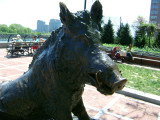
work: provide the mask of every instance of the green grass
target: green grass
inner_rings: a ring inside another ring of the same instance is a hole
[[[160,49],[156,48],[150,48],[146,46],[147,47],[142,48],[134,47],[133,45],[132,50],[133,51],[142,51],[147,52],[160,53]],[[127,49],[129,47],[127,46],[115,44],[103,44],[103,46],[114,47],[119,46],[124,49]]]
[[[144,68],[141,68],[133,66],[121,64],[117,63],[118,66],[120,71],[122,72],[122,76],[128,80],[126,87],[134,89],[145,92],[157,95],[160,95],[160,71],[152,70]]]

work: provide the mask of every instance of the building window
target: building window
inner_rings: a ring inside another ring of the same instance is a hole
[[[152,0],[152,3],[159,3],[159,0]]]
[[[158,5],[152,5],[152,9],[157,9],[158,7]]]
[[[156,10],[152,11],[151,10],[151,14],[158,14],[158,11],[154,11]]]
[[[151,19],[157,19],[157,16],[151,16]]]
[[[152,21],[150,22],[156,24],[157,22],[156,21]]]

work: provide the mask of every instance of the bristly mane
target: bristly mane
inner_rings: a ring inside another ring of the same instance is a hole
[[[37,58],[44,50],[49,49],[54,43],[55,45],[55,42],[59,41],[59,39],[63,36],[60,37],[61,34],[60,34],[62,31],[63,30],[61,26],[60,28],[59,28],[54,31],[53,30],[49,38],[44,42],[42,46],[38,49],[37,50],[34,55],[33,58],[33,59],[30,65],[29,66],[29,70],[31,68],[34,62]]]
[[[54,46],[52,45],[57,45],[56,43],[60,42],[60,40],[62,40],[63,35],[64,37],[66,26],[68,30],[69,28],[69,31],[67,31],[67,35],[68,33],[74,35],[72,34],[79,36],[77,35],[82,35],[88,32],[88,34],[92,41],[95,41],[91,44],[95,43],[94,44],[98,46],[100,42],[100,40],[99,39],[95,39],[98,34],[95,34],[96,32],[98,33],[98,31],[94,32],[96,31],[93,32],[94,29],[88,29],[90,25],[95,28],[99,30],[100,29],[98,25],[97,27],[97,24],[91,20],[91,16],[90,12],[85,10],[86,11],[79,11],[75,13],[70,13],[71,16],[75,16],[74,17],[71,21],[70,19],[70,23],[64,24],[64,26],[52,32],[51,35],[39,49],[37,49],[37,50],[30,65],[29,64],[29,69],[30,69],[35,61],[41,53],[45,51],[45,52],[52,47]],[[62,20],[66,20],[65,18],[63,19],[61,18],[62,23],[65,22]],[[65,15],[60,14],[61,17],[64,16]],[[47,53],[43,53],[45,54]]]

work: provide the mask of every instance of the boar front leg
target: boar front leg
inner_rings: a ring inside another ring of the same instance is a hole
[[[69,101],[67,99],[65,102],[57,101],[56,111],[54,112],[53,119],[56,120],[73,120],[72,118],[71,111],[70,107],[71,109],[70,105],[71,106]]]
[[[79,118],[79,120],[96,120],[91,118],[90,118],[87,113],[83,103],[82,98],[81,98],[78,103],[72,110],[73,114]]]
[[[54,117],[54,120],[73,120],[72,117],[71,112],[66,110],[65,109],[65,108],[60,109],[62,110],[58,109],[58,113],[57,111]]]

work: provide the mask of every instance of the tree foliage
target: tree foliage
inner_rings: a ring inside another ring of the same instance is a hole
[[[26,28],[19,24],[11,24],[8,28],[8,26],[4,24],[0,24],[0,33],[8,33],[21,34],[28,34],[32,33],[32,30],[30,28]]]
[[[135,31],[136,29],[135,40],[134,45],[138,47],[151,46],[151,39],[154,34],[154,33],[156,29],[156,28],[155,24],[149,23],[148,24],[144,18],[139,16],[137,19],[138,20],[134,23],[136,23],[136,26]]]
[[[158,28],[156,38],[154,43],[154,47],[160,48],[160,30]]]
[[[104,25],[102,35],[102,43],[114,43],[114,32],[113,25],[110,19],[109,19],[107,24]]]
[[[154,33],[156,28],[155,24],[149,23],[151,24],[146,24],[146,30],[148,41],[149,48],[151,45],[151,37],[152,37]]]
[[[117,40],[119,44],[123,45],[127,45],[132,44],[133,39],[131,34],[129,24],[128,23],[125,25],[122,24],[120,28],[118,29],[117,34]]]
[[[120,37],[121,31],[124,27],[123,23],[121,23],[121,24],[117,31],[115,41],[114,43],[116,44],[120,44]]]
[[[135,36],[134,45],[140,48],[144,47],[145,45],[146,40],[146,36],[142,33],[140,29],[138,30],[136,30]]]

